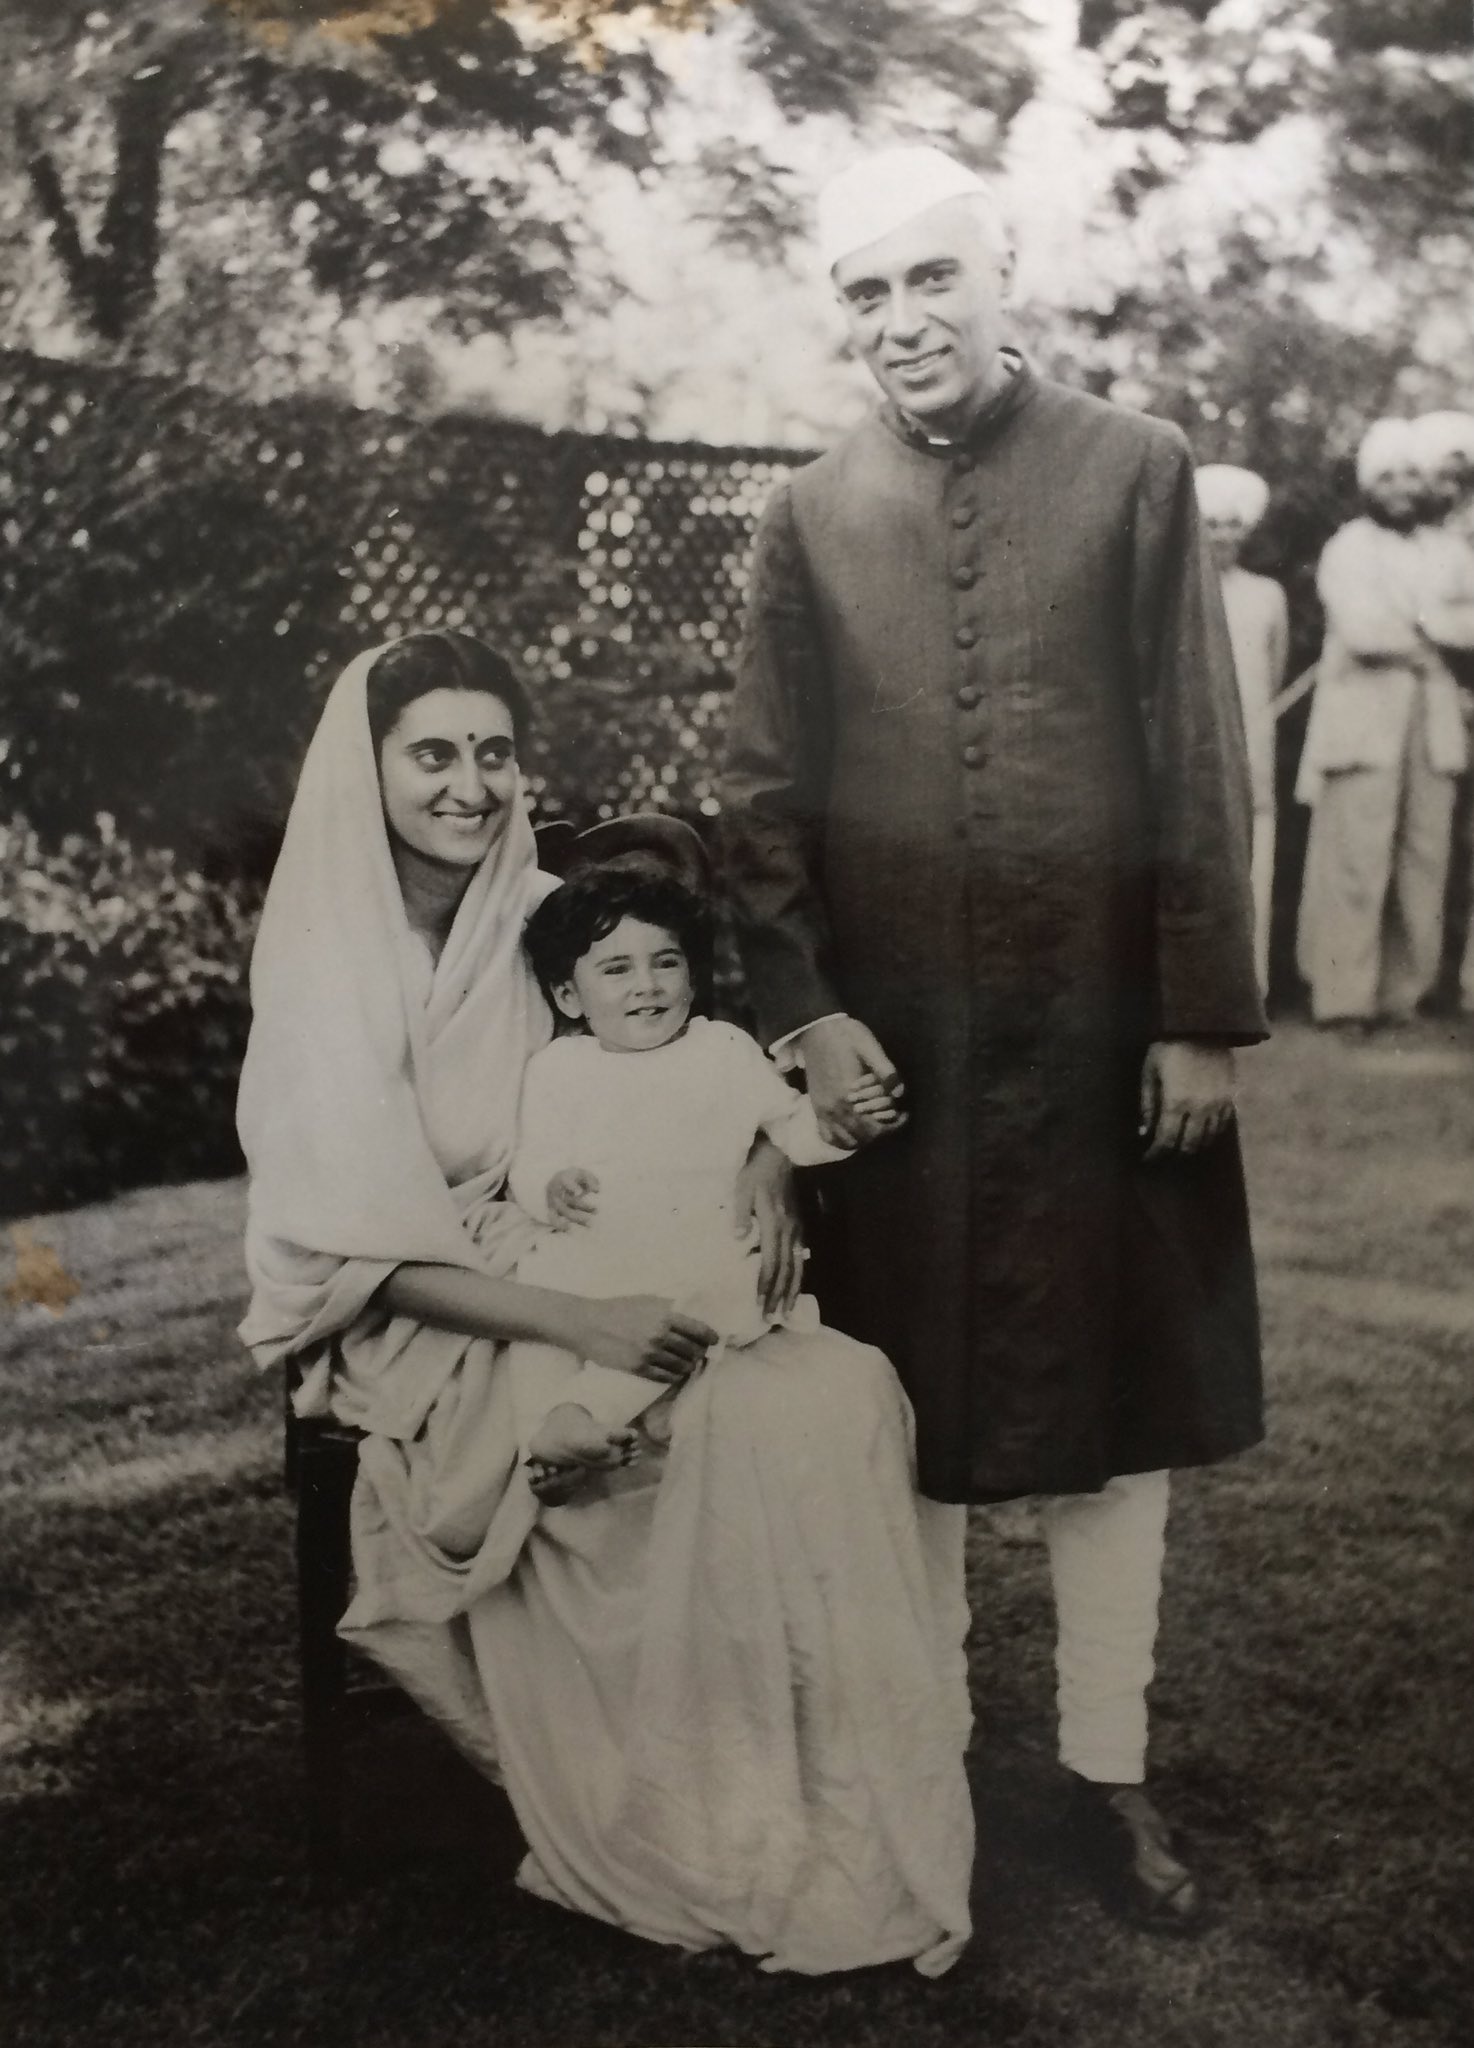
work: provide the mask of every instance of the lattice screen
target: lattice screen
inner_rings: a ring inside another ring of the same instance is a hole
[[[542,810],[588,816],[650,803],[709,815],[752,527],[775,480],[803,454],[772,449],[718,449],[556,433],[464,416],[426,424],[303,401],[252,409],[218,394],[102,370],[0,352],[0,604],[25,625],[12,635],[11,660],[63,643],[74,663],[78,605],[94,613],[95,643],[110,678],[170,669],[179,620],[191,616],[212,634],[208,663],[193,655],[178,688],[197,693],[219,675],[286,713],[253,729],[281,723],[285,755],[297,748],[331,675],[361,647],[421,624],[463,627],[499,642],[525,674],[539,712],[529,778]]]

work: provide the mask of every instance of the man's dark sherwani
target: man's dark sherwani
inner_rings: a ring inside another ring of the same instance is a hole
[[[1217,579],[1200,546],[1190,458],[1175,428],[1068,391],[1020,365],[960,448],[937,448],[889,413],[873,419],[778,489],[758,532],[724,792],[728,867],[759,1024],[767,1040],[842,1010],[870,1025],[906,1079],[910,1126],[827,1175],[842,1254],[820,1294],[830,1319],[888,1351],[917,1409],[922,1490],[946,1501],[1094,1490],[1112,1474],[1207,1462],[1251,1445],[1262,1433],[1257,1314],[1238,1139],[1230,1134],[1197,1156],[1142,1163],[1136,1100],[1144,1052],[1158,1038],[1247,1043],[1263,1036],[1248,883],[1249,799],[1240,717]]]

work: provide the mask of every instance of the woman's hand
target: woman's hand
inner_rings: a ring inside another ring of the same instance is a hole
[[[760,1247],[759,1298],[763,1313],[772,1319],[788,1313],[797,1299],[802,1281],[804,1253],[793,1167],[782,1151],[765,1136],[758,1136],[736,1183],[735,1222],[738,1236],[747,1237],[755,1226]]]
[[[624,1371],[668,1385],[680,1385],[704,1362],[709,1350],[718,1340],[718,1332],[700,1320],[675,1311],[669,1299],[652,1296],[633,1296],[581,1302],[579,1355],[609,1368]]]
[[[597,1212],[597,1204],[593,1198],[598,1192],[600,1184],[596,1175],[582,1168],[567,1168],[553,1175],[547,1185],[545,1200],[553,1227],[562,1230],[572,1227],[586,1228]]]

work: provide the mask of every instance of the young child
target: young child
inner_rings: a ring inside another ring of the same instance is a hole
[[[756,1134],[763,1131],[798,1165],[847,1157],[821,1137],[811,1104],[786,1083],[749,1034],[693,1013],[697,987],[709,977],[711,926],[704,901],[662,866],[644,862],[591,869],[548,896],[528,923],[525,945],[551,1002],[581,1033],[559,1037],[529,1060],[510,1190],[528,1214],[554,1225],[519,1263],[519,1279],[590,1296],[660,1294],[719,1331],[724,1344],[751,1344],[779,1321],[794,1331],[818,1330],[817,1306],[809,1296],[774,1318],[759,1304],[757,1244],[737,1232],[735,1186]],[[665,1395],[662,1414],[646,1417],[645,1434],[658,1442],[668,1433],[670,1398],[662,1383],[587,1363],[552,1347],[522,1341],[508,1347],[520,1437],[535,1477],[627,1463],[639,1444],[629,1425]],[[866,1083],[852,1099],[876,1135],[903,1120],[879,1084]]]

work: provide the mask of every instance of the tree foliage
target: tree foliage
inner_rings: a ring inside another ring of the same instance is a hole
[[[1081,12],[1081,40],[1099,55],[1108,95],[1105,125],[1163,135],[1185,144],[1252,141],[1278,121],[1302,114],[1320,123],[1334,159],[1330,194],[1341,217],[1395,249],[1414,235],[1456,228],[1466,220],[1474,186],[1474,81],[1467,9],[1460,0],[1264,0],[1153,0],[1141,6],[1117,0],[1087,0]],[[1144,149],[1135,165],[1135,178],[1153,184],[1164,175]]]
[[[652,0],[598,5],[549,0],[398,0],[304,7],[281,0],[63,0],[55,9],[27,0],[0,28],[13,99],[11,183],[26,182],[30,217],[43,219],[70,316],[90,338],[154,367],[194,369],[202,353],[201,306],[245,330],[318,299],[349,318],[416,303],[426,326],[458,338],[551,322],[577,297],[595,304],[611,285],[610,255],[580,225],[590,166],[648,181],[678,175],[689,183],[691,213],[709,218],[714,240],[767,251],[794,223],[783,167],[770,154],[710,132],[693,158],[674,161],[663,125],[684,50],[720,37],[783,122],[818,114],[856,123],[876,100],[950,96],[975,125],[979,108],[1002,124],[1028,96],[1032,76],[1013,8],[882,0],[835,11],[822,0]],[[25,234],[12,193],[12,235]]]

